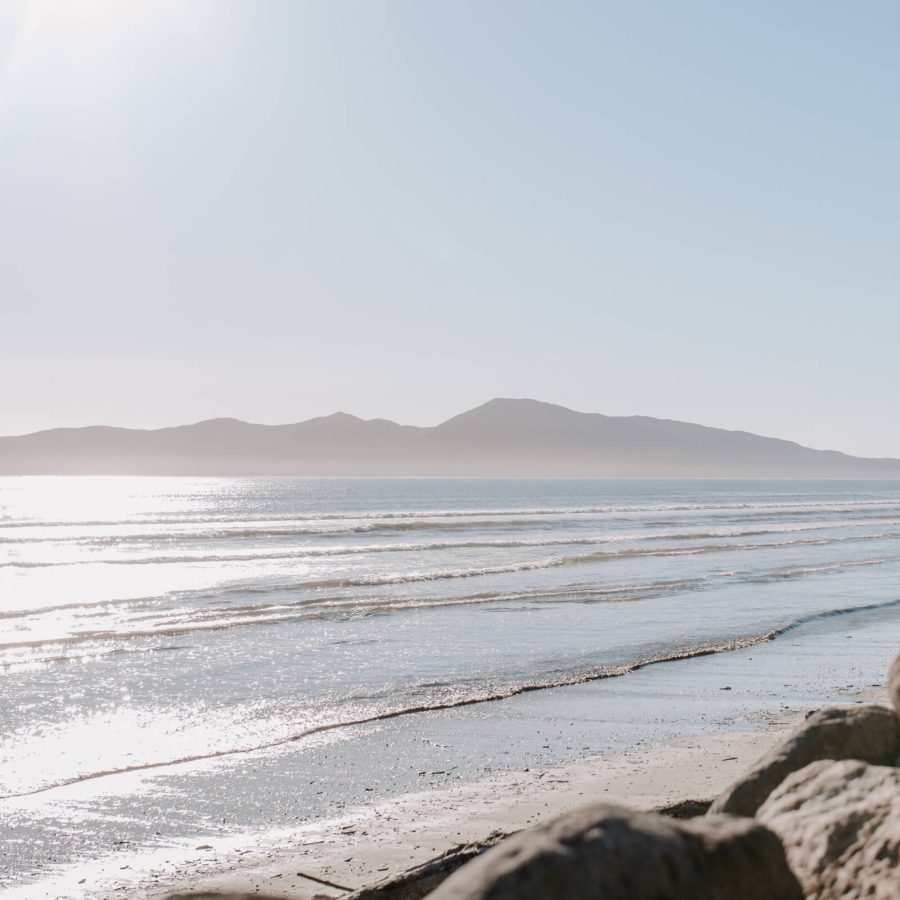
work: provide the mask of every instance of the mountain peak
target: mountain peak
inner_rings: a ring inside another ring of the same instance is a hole
[[[183,430],[218,432],[225,432],[248,428],[263,427],[232,417],[217,417],[186,425],[176,426],[169,428],[158,429],[163,431],[176,430],[185,431]]]
[[[453,430],[476,427],[505,428],[541,428],[551,424],[570,421],[589,414],[579,413],[559,405],[527,398],[495,398],[479,406],[451,418],[436,427],[440,429]]]

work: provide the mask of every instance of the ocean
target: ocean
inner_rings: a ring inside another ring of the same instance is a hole
[[[866,686],[900,643],[900,481],[29,477],[0,481],[0,896],[79,896],[77,875],[123,854],[171,857],[206,836],[245,840],[269,830],[290,828],[404,791],[449,780],[606,753],[708,727],[748,727],[753,714],[787,705],[798,707]],[[741,674],[753,688],[724,696],[718,683]]]

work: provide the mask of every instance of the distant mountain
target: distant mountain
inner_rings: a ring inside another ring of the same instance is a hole
[[[0,474],[120,474],[213,475],[238,474],[505,476],[719,476],[900,477],[900,460],[856,458],[839,452],[815,450],[787,441],[681,422],[640,416],[618,417],[582,413],[534,400],[496,399],[430,428],[404,426],[382,419],[365,420],[343,413],[287,425],[267,426],[230,419],[216,419],[185,426],[147,431],[99,426],[50,430],[22,436],[0,438]]]

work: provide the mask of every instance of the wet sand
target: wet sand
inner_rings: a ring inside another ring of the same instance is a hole
[[[61,867],[54,876],[0,891],[3,900],[124,897],[157,900],[170,892],[203,889],[263,891],[294,898],[333,897],[399,873],[458,846],[533,825],[585,803],[606,800],[650,810],[690,799],[711,799],[802,720],[807,711],[828,705],[886,698],[881,683],[900,642],[900,621],[893,610],[826,618],[758,646],[639,670],[625,677],[533,693],[499,703],[429,714],[349,731],[341,742],[323,745],[318,756],[302,749],[277,757],[246,758],[239,767],[221,767],[217,777],[243,790],[247,803],[277,805],[291,815],[252,831],[231,829],[224,819],[219,830],[199,821],[193,835],[151,850],[131,839],[117,799],[118,838],[104,857]],[[33,803],[65,810],[92,803],[102,790],[114,800],[123,790],[116,780],[127,777],[155,803],[198,800],[208,770],[196,765],[177,767],[180,775],[157,773],[112,776],[25,800],[11,812],[21,817]],[[308,806],[310,793],[328,789],[332,779],[346,790],[321,816]],[[173,794],[173,785],[193,780],[194,790]]]
[[[540,823],[588,802],[610,801],[649,811],[688,800],[710,800],[796,727],[810,710],[831,704],[887,701],[881,680],[896,649],[899,631],[896,617],[885,615],[880,621],[849,615],[838,629],[830,621],[805,629],[805,633],[732,653],[687,660],[658,671],[646,670],[615,681],[621,690],[610,692],[610,683],[544,692],[522,701],[524,709],[516,714],[511,703],[501,704],[481,726],[489,727],[493,740],[480,743],[482,749],[507,739],[510,749],[528,733],[533,748],[535,729],[553,721],[557,738],[574,745],[590,730],[623,724],[631,714],[654,728],[635,749],[573,759],[556,764],[511,767],[450,786],[446,771],[421,772],[424,788],[348,808],[344,814],[291,832],[272,835],[237,853],[213,845],[176,870],[143,882],[133,895],[141,900],[157,900],[175,889],[260,891],[295,898],[334,897],[396,875],[462,844],[481,841],[494,832],[508,833]],[[460,721],[432,718],[430,736],[440,741],[460,728]],[[435,730],[441,720],[446,731]]]
[[[794,711],[771,716],[761,727],[750,731],[716,733],[674,740],[663,745],[557,767],[504,773],[463,786],[409,794],[313,827],[288,839],[287,845],[274,838],[247,854],[217,857],[215,849],[198,853],[197,861],[143,889],[136,895],[144,900],[156,900],[175,890],[259,891],[305,899],[315,896],[339,897],[346,892],[329,884],[355,890],[427,861],[459,845],[482,840],[495,831],[507,833],[531,826],[589,802],[610,801],[642,809],[655,809],[689,799],[711,799],[762,754],[779,742],[804,716]]]

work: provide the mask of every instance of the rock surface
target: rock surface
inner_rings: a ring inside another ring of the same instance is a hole
[[[740,816],[753,816],[773,790],[789,775],[816,761],[854,759],[877,765],[892,765],[900,752],[900,723],[894,711],[878,704],[845,708],[836,708],[821,710],[810,715],[797,731],[782,744],[764,757],[747,773],[715,800],[709,813],[727,813]]]
[[[788,867],[784,851],[776,835],[753,820],[719,816],[679,821],[652,814],[635,812],[602,803],[578,810],[540,827],[513,836],[458,870],[428,896],[432,900],[599,900],[667,900],[690,897],[694,900],[802,900],[799,884]]]
[[[862,762],[846,760],[838,762],[816,762],[792,775],[776,789],[759,811],[758,818],[781,837],[790,863],[809,900],[855,900],[859,898],[894,900],[900,896],[900,771],[892,767],[874,766]]]
[[[887,686],[888,694],[896,714],[900,717],[900,654],[894,660],[889,671],[887,682]]]

